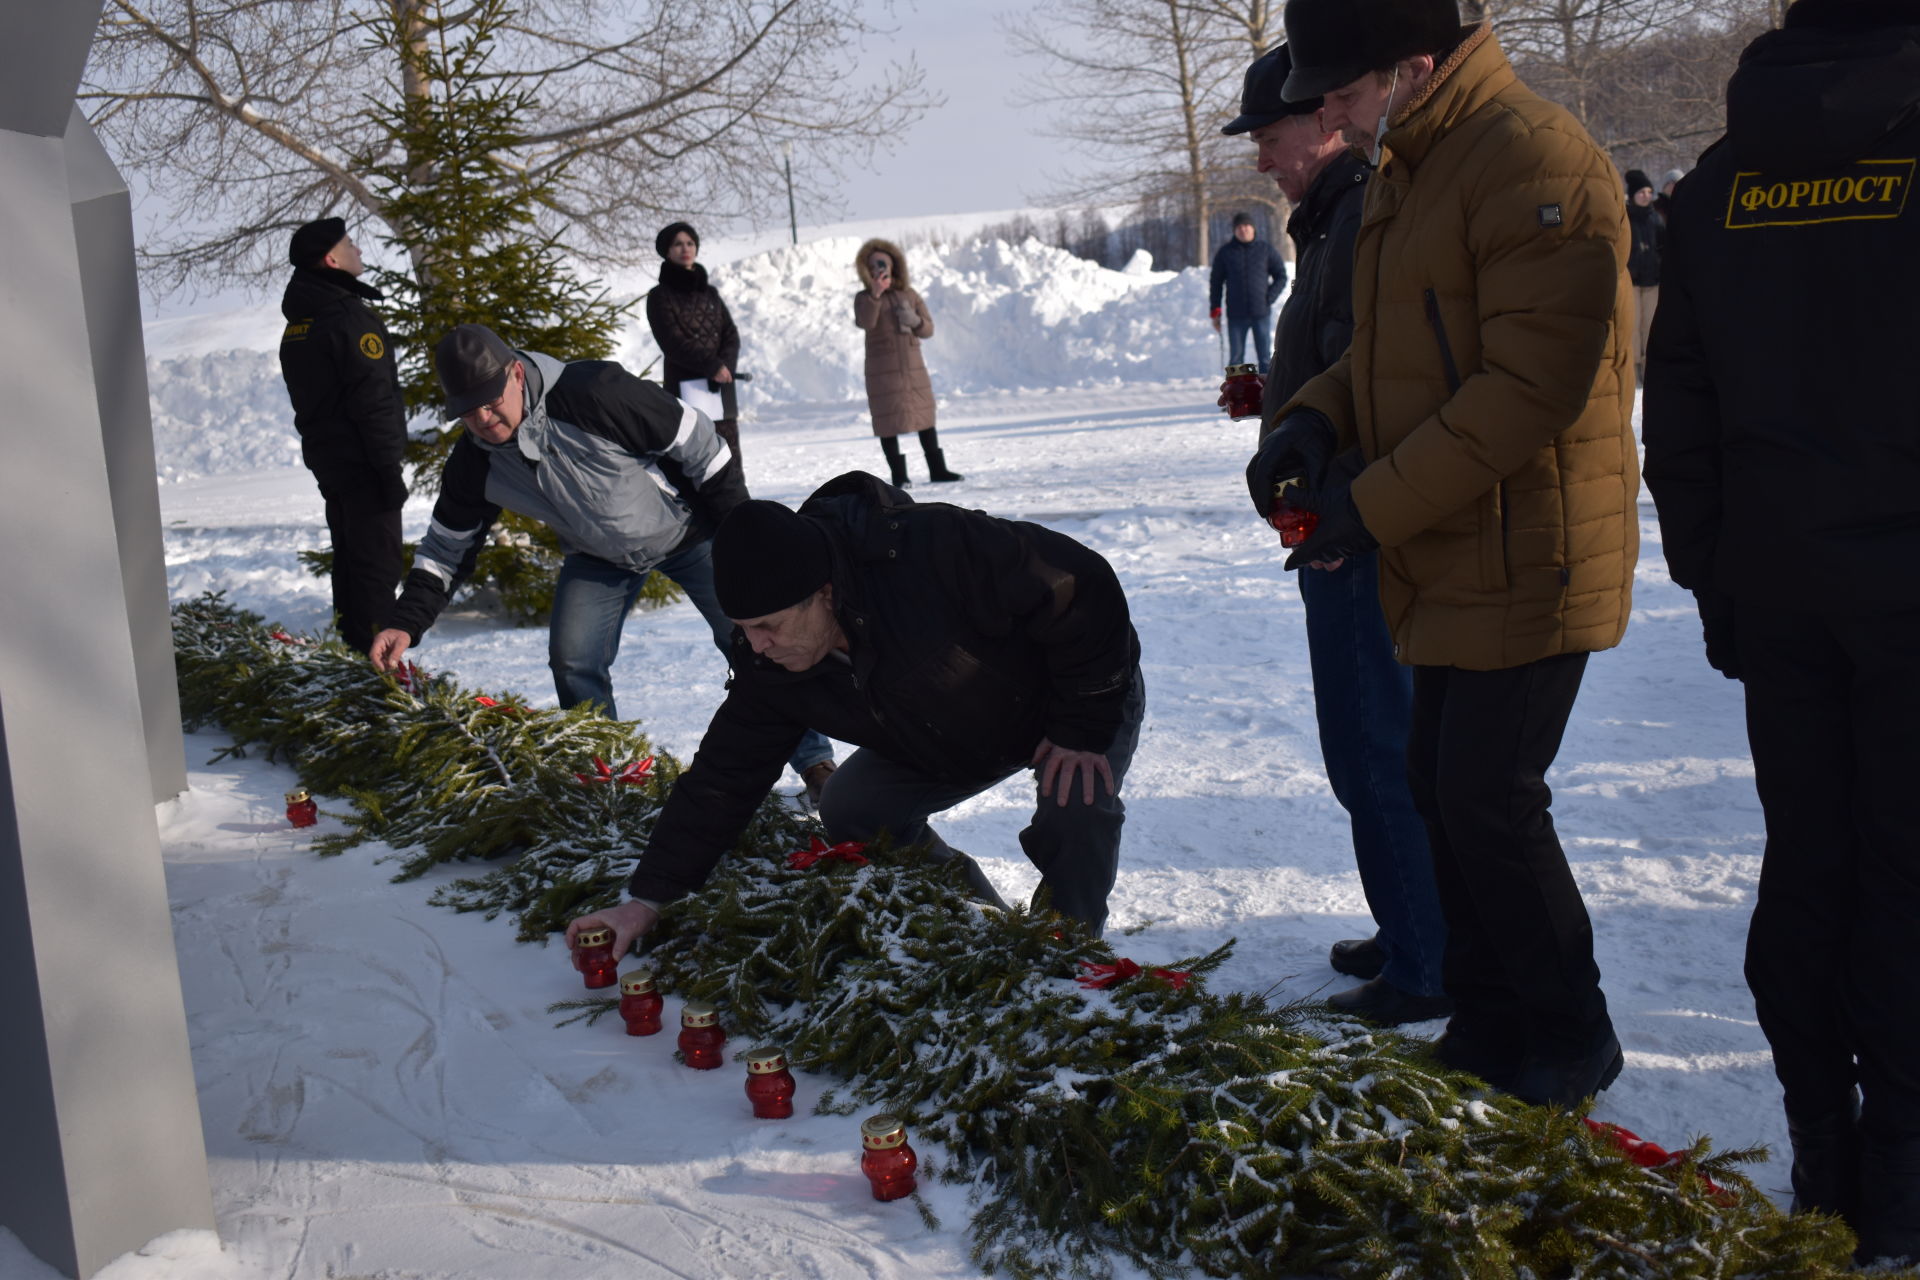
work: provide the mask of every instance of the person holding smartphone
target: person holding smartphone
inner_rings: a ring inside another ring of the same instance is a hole
[[[854,297],[854,323],[866,333],[865,374],[873,431],[879,438],[890,469],[891,483],[904,488],[911,484],[897,437],[912,432],[919,436],[932,482],[956,482],[964,477],[947,469],[936,435],[934,395],[919,345],[933,336],[934,326],[924,300],[909,284],[905,257],[896,245],[876,237],[861,245],[855,265],[863,288]]]

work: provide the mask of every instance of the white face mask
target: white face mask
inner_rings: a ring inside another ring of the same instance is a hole
[[[1398,64],[1396,63],[1393,69],[1388,95],[1375,131],[1372,152],[1369,158],[1370,164],[1376,167],[1380,164],[1384,135],[1388,131],[1389,123],[1393,110],[1393,94],[1397,88]]]

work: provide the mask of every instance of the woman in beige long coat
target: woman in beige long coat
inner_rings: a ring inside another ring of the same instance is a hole
[[[854,297],[854,323],[866,333],[865,374],[873,431],[880,440],[895,485],[905,487],[911,483],[897,437],[912,431],[918,434],[932,481],[957,481],[963,477],[947,469],[935,430],[935,399],[919,345],[933,335],[933,323],[922,297],[909,285],[906,258],[893,243],[875,237],[861,246],[855,264],[863,288]]]

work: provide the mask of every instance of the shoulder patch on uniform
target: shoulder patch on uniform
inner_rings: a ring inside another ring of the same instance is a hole
[[[283,342],[302,340],[308,336],[311,324],[311,320],[302,320],[288,323],[283,331]]]
[[[1557,202],[1538,206],[1537,211],[1539,223],[1542,227],[1556,227],[1563,224],[1563,214],[1561,204]]]
[[[1727,229],[1806,226],[1832,222],[1897,219],[1903,214],[1912,187],[1917,158],[1861,160],[1816,178],[1778,178],[1756,171],[1736,171],[1724,222]]]
[[[359,341],[359,348],[365,356],[371,359],[379,359],[384,355],[385,347],[379,335],[370,332],[363,335]]]

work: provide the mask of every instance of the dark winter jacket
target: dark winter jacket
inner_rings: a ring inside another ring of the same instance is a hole
[[[1657,287],[1661,282],[1661,259],[1666,226],[1661,215],[1652,204],[1642,206],[1629,199],[1627,203],[1628,222],[1632,239],[1628,262],[1628,270],[1633,285],[1640,288]]]
[[[1353,333],[1352,275],[1355,243],[1361,220],[1369,166],[1356,152],[1342,151],[1322,170],[1288,220],[1287,231],[1295,246],[1295,284],[1279,317],[1263,402],[1262,437],[1275,425],[1277,411],[1310,379],[1334,364],[1347,349]]]
[[[391,341],[379,316],[366,304],[383,296],[347,272],[328,267],[295,269],[283,296],[282,311],[287,321],[279,348],[281,367],[301,439],[303,460],[325,491],[335,486],[375,486],[393,509],[404,503],[406,491],[401,469],[407,422]]]
[[[1650,336],[1643,419],[1647,478],[1657,506],[1668,566],[1675,581],[1690,589],[1858,614],[1920,608],[1920,399],[1913,390],[1913,358],[1920,344],[1920,81],[1920,24],[1864,30],[1824,26],[1822,5],[1799,0],[1782,27],[1749,45],[1728,88],[1728,132],[1676,188],[1660,302]]]
[[[646,311],[649,327],[663,354],[662,384],[669,394],[678,396],[682,381],[704,380],[707,388],[721,395],[726,419],[737,416],[736,387],[732,381],[717,384],[710,379],[722,367],[737,373],[740,337],[726,306],[709,282],[705,268],[697,263],[685,268],[668,260],[661,265],[658,285],[647,294]]]
[[[585,553],[638,573],[689,544],[710,536],[720,519],[747,495],[737,469],[725,465],[731,455],[706,417],[610,361],[561,362],[539,353],[518,352],[527,369],[528,413],[513,436],[504,445],[487,445],[468,433],[459,438],[442,469],[440,497],[388,625],[405,629],[416,644],[471,572],[478,551],[502,507],[552,527],[568,554]]]
[[[1064,748],[1104,752],[1114,744],[1140,651],[1120,585],[1105,559],[1074,540],[1036,524],[1004,520],[945,504],[920,504],[872,476],[857,472],[838,477],[811,495],[800,511],[824,523],[833,543],[836,616],[849,641],[848,662],[832,656],[805,672],[791,672],[754,654],[739,629],[732,634],[734,679],[687,772],[677,782],[630,883],[633,896],[663,902],[697,889],[738,837],[807,727],[869,749],[940,779],[985,785],[1027,765],[1043,737]]]
[[[1243,319],[1267,315],[1285,287],[1288,276],[1284,260],[1273,246],[1261,239],[1244,242],[1230,237],[1215,254],[1211,267],[1209,287],[1209,308],[1220,310],[1224,291],[1225,311],[1229,317]]]

